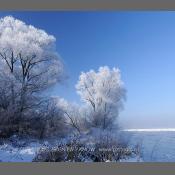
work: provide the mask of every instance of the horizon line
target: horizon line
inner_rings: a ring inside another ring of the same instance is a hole
[[[140,128],[136,129],[125,129],[121,131],[137,132],[160,132],[164,131],[165,132],[170,131],[174,131],[175,133],[175,128],[149,128],[143,129]]]

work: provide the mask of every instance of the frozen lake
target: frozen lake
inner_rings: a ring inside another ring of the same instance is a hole
[[[129,137],[129,145],[133,146],[138,144],[140,146],[141,150],[141,156],[143,160],[143,161],[148,162],[152,161],[155,162],[175,162],[175,130],[173,129],[167,129],[161,130],[163,129],[144,130],[140,129],[142,130],[128,130],[127,133]]]

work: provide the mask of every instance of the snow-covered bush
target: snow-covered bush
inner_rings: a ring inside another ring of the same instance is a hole
[[[115,135],[108,131],[99,130],[93,132],[97,133],[95,134],[87,134],[68,136],[64,142],[59,141],[57,145],[53,146],[44,146],[38,151],[36,156],[33,161],[38,162],[61,162],[59,161],[68,162],[101,162],[112,161],[114,162],[119,161],[128,157],[135,153],[130,149],[127,144],[118,139],[118,135]]]

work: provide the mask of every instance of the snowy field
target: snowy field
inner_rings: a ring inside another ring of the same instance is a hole
[[[149,162],[175,162],[175,131],[171,130],[129,130],[124,133],[129,136],[126,137],[129,139],[129,145],[132,149],[133,148],[137,145],[139,147],[140,151],[140,161]],[[4,142],[4,143],[0,145],[0,161],[3,162],[31,162],[35,156],[40,147],[43,145],[43,141],[42,143],[35,140],[32,141],[32,142],[26,145],[24,140],[19,143],[16,143],[16,146],[13,142],[13,146],[8,142]],[[131,158],[127,160],[121,160],[121,162],[137,162],[138,158]],[[45,142],[44,144],[48,144],[48,142]]]

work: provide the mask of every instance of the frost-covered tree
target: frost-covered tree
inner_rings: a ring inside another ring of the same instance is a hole
[[[21,112],[28,108],[33,108],[34,105],[38,105],[41,103],[38,100],[37,95],[52,85],[62,80],[63,76],[63,65],[59,58],[58,54],[55,47],[55,37],[46,33],[44,30],[38,29],[21,21],[10,16],[5,17],[0,19],[0,94],[4,95],[0,97],[1,103],[0,102],[1,107],[6,107],[9,103],[13,106],[17,105],[17,106]],[[9,101],[4,103],[1,97],[5,99],[7,95]],[[39,103],[35,104],[34,101],[39,102]]]
[[[77,104],[75,103],[70,103],[63,98],[55,97],[56,102],[57,100],[57,105],[58,109],[60,109],[61,110],[63,115],[65,119],[65,123],[69,125],[67,126],[72,126],[70,127],[76,130],[74,131],[76,131],[80,134],[82,129],[84,129],[83,126],[82,108]]]
[[[122,81],[121,80],[120,70],[114,67],[111,71],[107,66],[103,67],[100,67],[97,73],[93,70],[89,70],[91,71],[85,73],[83,72],[82,72],[76,85],[77,92],[81,97],[82,100],[88,105],[89,105],[89,121],[93,127],[99,127],[105,129],[112,127],[114,123],[123,104],[123,102],[125,98],[125,94],[126,92]]]

